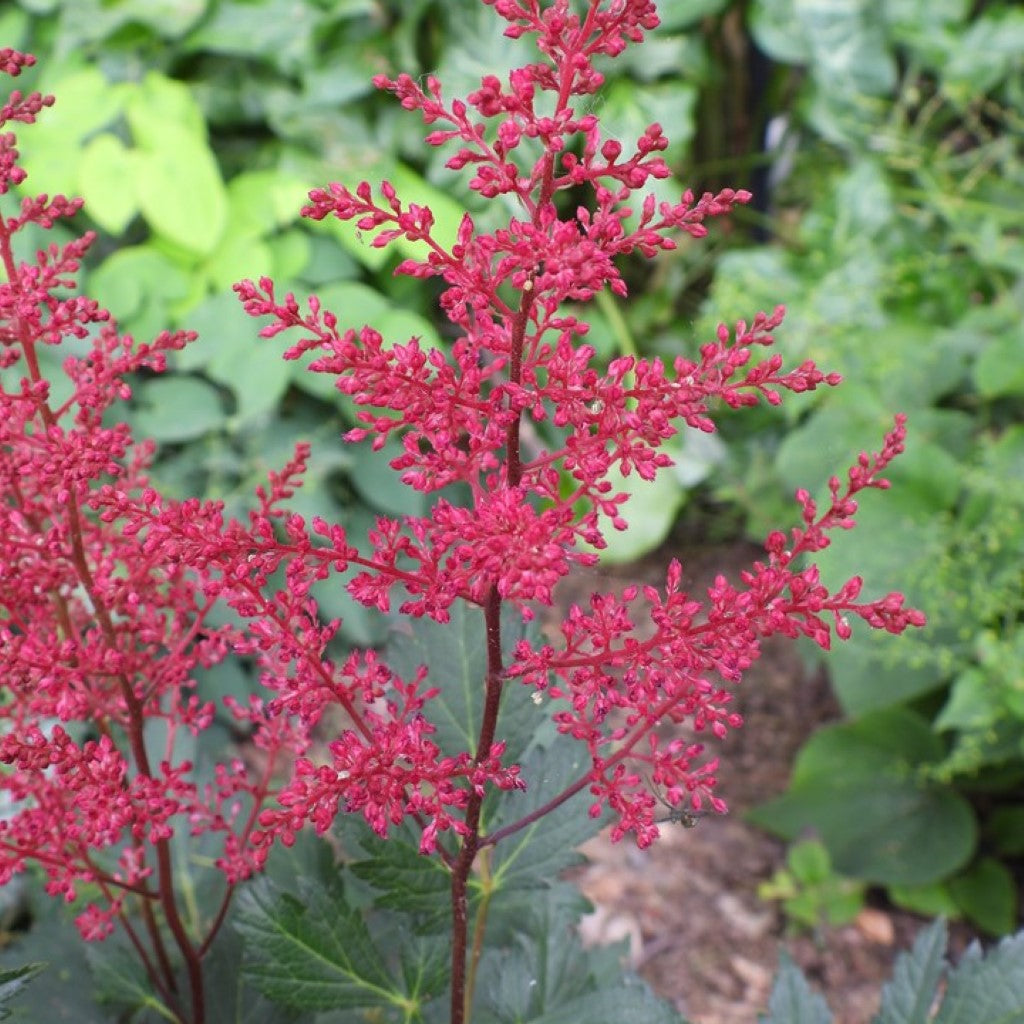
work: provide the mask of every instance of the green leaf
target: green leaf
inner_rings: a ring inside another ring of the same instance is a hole
[[[943,883],[934,883],[929,885],[917,886],[888,886],[887,891],[889,899],[897,906],[925,917],[942,917],[948,919],[956,919],[960,917],[960,912],[955,902],[949,894],[947,885]]]
[[[581,858],[575,851],[580,844],[597,833],[604,824],[602,818],[591,818],[588,812],[591,799],[588,788],[584,789],[543,816],[503,839],[495,846],[491,869],[492,885],[497,892],[534,889],[545,885],[567,868],[579,863]],[[592,766],[583,744],[568,743],[561,739],[549,749],[536,748],[523,759],[521,776],[528,786],[525,791],[501,792],[486,823],[488,832],[493,833],[534,813],[586,774]]]
[[[19,998],[22,991],[31,979],[44,970],[45,966],[39,962],[16,968],[9,968],[0,970],[0,1019],[5,1019],[10,1016],[9,1004]]]
[[[757,808],[749,817],[761,826],[792,840],[808,827],[814,828],[828,849],[838,873],[882,884],[922,885],[949,876],[968,861],[976,844],[977,827],[970,806],[959,794],[927,781],[927,767],[941,761],[944,751],[940,740],[916,714],[896,708],[867,715],[860,721],[821,729],[800,751],[788,793]]]
[[[25,140],[21,162],[29,176],[27,186],[34,193],[77,195],[80,191],[79,180],[83,140],[116,118],[121,110],[126,87],[109,83],[97,67],[89,67],[52,77],[47,76],[41,88],[57,97],[54,107],[43,110],[31,132],[31,143]],[[64,70],[58,61],[49,65],[55,70]]]
[[[134,156],[115,135],[104,133],[91,139],[82,152],[79,174],[79,189],[89,216],[107,232],[120,236],[138,211],[138,204],[131,184],[135,173],[132,163]]]
[[[974,364],[973,373],[974,382],[984,398],[993,398],[1006,395],[1024,395],[1024,360],[1021,356],[1021,339],[1015,330],[1002,333],[993,338],[984,349]]]
[[[938,984],[944,970],[947,932],[944,922],[940,919],[918,934],[911,953],[901,953],[896,962],[892,978],[883,988],[878,1024],[928,1024]]]
[[[111,312],[123,329],[130,330],[138,338],[151,338],[168,326],[168,307],[188,294],[189,280],[180,268],[150,244],[119,249],[108,257],[87,279],[88,294]]]
[[[949,977],[945,997],[933,1024],[1022,1024],[1024,1020],[1024,933],[1019,933],[1013,937],[1004,939],[983,957],[979,946],[975,943],[970,947]]]
[[[769,1003],[769,1016],[760,1018],[761,1024],[831,1024],[832,1016],[825,999],[812,991],[801,971],[795,966],[789,956],[783,951],[780,956],[780,969],[775,981]]]
[[[256,9],[251,3],[218,3],[214,10],[184,41],[186,50],[268,59],[276,68],[289,73],[301,71],[315,55],[313,35],[323,15],[314,4],[296,4],[291,0],[263,0]]]
[[[243,976],[270,999],[305,1011],[397,1006],[404,998],[394,982],[359,913],[349,905],[339,883],[327,886],[316,880],[299,879],[299,899],[283,891],[264,877],[247,887],[239,899],[237,926],[245,942]]]
[[[32,961],[48,967],[44,983],[25,986],[17,994],[16,1013],[18,1019],[39,1024],[110,1024],[110,1015],[92,999],[93,986],[83,943],[64,907],[54,901],[38,907],[29,931],[12,937],[12,941],[0,952],[0,970],[22,970],[26,961]],[[40,901],[50,901],[50,897],[40,894]]]
[[[135,390],[135,408],[131,417],[131,422],[135,435],[140,438],[151,438],[159,442],[181,442],[195,439],[208,432],[222,427],[226,418],[219,395],[213,386],[197,377],[174,376],[144,380]]]
[[[141,962],[134,950],[125,947],[120,940],[110,939],[101,947],[89,946],[86,953],[95,984],[96,997],[101,1004],[116,1007],[133,1015],[148,1009],[157,1013],[162,1020],[175,1020],[174,1012],[155,994]]]
[[[287,1008],[269,1001],[247,980],[242,970],[243,944],[241,936],[228,919],[203,961],[203,972],[206,989],[206,1020],[218,1024],[297,1024],[306,1018],[297,1010]]]
[[[350,865],[352,874],[379,890],[374,902],[378,906],[401,911],[439,923],[444,920],[450,910],[450,874],[438,858],[421,854],[415,846],[396,836],[384,840],[370,832],[367,826],[359,841],[369,856]]]
[[[519,915],[516,928],[507,945],[489,946],[481,962],[474,1016],[500,1024],[553,1024],[557,1022],[586,1021],[590,1024],[618,1024],[622,1022],[679,1024],[680,1017],[636,978],[623,972],[619,963],[620,951],[615,948],[583,950],[574,929],[577,914],[554,893],[535,896],[533,903]]]
[[[422,617],[394,632],[387,648],[387,662],[402,678],[412,678],[420,665],[427,665],[429,672],[427,685],[438,687],[440,692],[424,711],[436,728],[432,738],[445,755],[453,756],[465,751],[474,753],[482,716],[487,660],[486,633],[483,613],[460,602],[451,609],[451,620],[444,625]],[[510,680],[503,689],[500,734],[507,741],[506,763],[518,758],[543,716],[533,704],[525,687]],[[503,648],[508,652],[526,633],[520,614],[509,607],[502,620]]]
[[[1006,935],[1012,931],[1018,919],[1018,892],[1013,876],[1005,865],[992,857],[985,857],[977,861],[966,870],[950,880],[948,884],[949,892],[964,915],[984,931],[993,935]]]
[[[621,564],[631,562],[656,549],[669,534],[687,498],[687,492],[677,475],[668,469],[659,470],[652,481],[643,480],[634,470],[624,477],[617,466],[613,466],[605,478],[611,483],[613,493],[626,493],[630,498],[622,507],[622,515],[628,524],[628,530],[617,530],[606,521],[602,523],[602,531],[606,544],[604,548],[596,549],[602,564]],[[670,444],[666,453],[676,459],[681,453]]]
[[[183,132],[190,136],[193,144],[204,144],[206,140],[206,124],[201,109],[188,86],[155,71],[148,71],[143,78],[127,95],[124,112],[135,144],[140,150],[157,151],[174,146],[174,138],[169,138],[164,134],[169,128],[176,133]]]
[[[227,214],[226,193],[215,158],[206,144],[187,128],[174,123],[162,125],[159,147],[140,151],[135,164],[135,186],[141,211],[153,230],[187,251],[200,255],[211,253],[223,235]]]

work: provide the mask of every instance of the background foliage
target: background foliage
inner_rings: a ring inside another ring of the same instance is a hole
[[[722,442],[699,435],[679,439],[677,480],[664,479],[630,506],[632,527],[609,556],[627,561],[664,540],[679,516],[705,534],[755,536],[792,516],[794,487],[823,487],[831,468],[876,440],[897,408],[910,415],[911,441],[887,495],[862,507],[859,529],[823,557],[830,580],[862,570],[881,590],[902,587],[931,620],[921,639],[859,637],[828,662],[847,720],[814,736],[797,761],[790,791],[755,817],[790,839],[813,827],[837,871],[887,887],[894,898],[921,911],[966,914],[988,932],[1007,933],[1019,918],[1013,866],[1024,852],[1024,630],[1024,248],[1019,219],[1024,203],[1024,12],[1009,0],[690,0],[661,6],[664,24],[641,53],[618,63],[599,104],[608,130],[633,138],[653,119],[667,126],[677,178],[660,184],[666,192],[744,184],[758,193],[759,206],[697,248],[684,245],[649,276],[635,270],[629,303],[601,305],[590,336],[602,353],[674,354],[727,321],[786,300],[790,311],[780,344],[791,362],[810,357],[848,377],[844,387],[785,408],[722,418]],[[300,440],[320,440],[296,510],[346,522],[354,538],[376,512],[418,512],[383,460],[329,443],[354,421],[349,401],[297,366],[289,373],[272,345],[262,345],[229,290],[235,279],[268,274],[300,296],[316,289],[328,306],[397,340],[412,334],[444,346],[428,288],[391,276],[392,256],[366,246],[347,225],[299,223],[305,191],[329,180],[389,177],[405,197],[430,204],[443,230],[453,232],[460,209],[475,206],[421,144],[422,127],[369,85],[377,71],[437,72],[455,93],[518,62],[517,51],[477,0],[16,0],[0,12],[0,40],[39,55],[41,70],[23,84],[59,95],[26,152],[32,190],[80,194],[101,237],[84,288],[140,338],[175,325],[199,330],[204,339],[181,354],[173,375],[136,382],[132,426],[165,446],[156,481],[168,494],[219,497],[241,514],[256,482]],[[346,643],[380,643],[383,625],[337,588],[319,594],[327,616],[342,615]],[[225,668],[208,686],[243,691],[251,681]]]

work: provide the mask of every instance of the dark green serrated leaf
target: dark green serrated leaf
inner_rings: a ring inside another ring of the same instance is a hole
[[[16,1000],[29,981],[45,969],[45,965],[37,962],[20,967],[0,970],[0,1019],[7,1019],[10,1015],[9,1005]]]
[[[230,919],[219,933],[203,963],[203,971],[206,984],[206,1019],[217,1024],[291,1024],[302,1021],[301,1011],[288,1008],[270,1002],[246,979],[242,971],[243,944],[241,935],[231,926]]]
[[[589,816],[588,791],[584,789],[530,824],[496,843],[491,871],[494,889],[528,889],[543,886],[565,869],[581,860],[575,849],[601,829],[603,821]],[[488,832],[493,833],[530,815],[544,806],[583,776],[591,766],[582,745],[564,742],[547,749],[536,749],[523,760],[521,776],[527,787],[525,791],[501,793],[493,819],[487,822]]]
[[[875,1024],[928,1024],[938,983],[944,969],[947,940],[947,931],[944,921],[938,920],[920,933],[915,940],[912,951],[901,953],[896,962],[892,979],[883,987],[880,1011]]]
[[[1005,939],[983,957],[977,942],[970,947],[949,977],[945,997],[933,1024],[1022,1024],[1024,1020],[1024,932]]]
[[[269,880],[263,877],[241,893],[236,926],[245,940],[243,977],[271,1000],[305,1010],[388,1007],[402,999],[378,950],[374,946],[362,917],[348,904],[338,882],[328,886],[310,879],[299,879],[299,899],[281,890]]]
[[[760,1024],[831,1024],[832,1015],[825,1000],[811,989],[805,977],[784,950],[780,957],[780,969],[775,981],[769,1003],[769,1015],[760,1017]]]
[[[653,1021],[678,1023],[679,1019],[667,1005],[655,999],[641,982],[621,970],[621,950],[612,947],[584,950],[573,927],[578,923],[578,909],[554,893],[535,896],[531,906],[518,917],[511,942],[500,947],[490,946],[481,963],[477,992],[479,1005],[485,1020],[512,1024],[563,1021],[614,1022],[625,1021]]]
[[[426,713],[437,729],[432,738],[445,755],[452,756],[465,752],[475,753],[483,706],[484,684],[487,668],[486,630],[482,612],[459,603],[452,610],[450,622],[444,625],[421,618],[395,632],[387,647],[387,662],[402,678],[412,678],[420,665],[429,667],[428,685],[439,687],[440,693],[430,704]],[[524,687],[509,681],[504,687],[499,734],[507,743],[506,764],[518,758],[542,719]],[[525,628],[520,615],[510,608],[502,618],[503,649],[507,652],[524,636]]]
[[[93,978],[97,1001],[109,1007],[115,1007],[122,1012],[134,1015],[150,1010],[162,1019],[173,1019],[173,1012],[153,990],[142,963],[134,951],[124,945],[118,938],[106,941],[102,946],[91,946],[86,949],[86,955]]]
[[[438,858],[421,855],[415,846],[394,836],[385,841],[369,834],[362,842],[370,856],[349,866],[354,875],[374,887],[380,894],[375,901],[377,905],[436,920],[445,917],[450,910],[450,876]]]
[[[552,1012],[524,1021],[523,1024],[565,1024],[569,1021],[590,1024],[687,1024],[686,1019],[682,1017],[666,1002],[656,997],[643,982],[636,979],[625,979],[619,988],[605,989],[575,999]]]

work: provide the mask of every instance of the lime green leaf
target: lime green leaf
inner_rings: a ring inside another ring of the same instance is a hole
[[[206,125],[201,109],[187,86],[155,71],[149,71],[140,82],[128,93],[124,111],[136,146],[145,150],[159,150],[173,146],[174,142],[164,136],[167,129],[186,132],[199,144],[206,141]]]
[[[79,175],[83,151],[81,145],[86,138],[116,118],[121,110],[126,86],[110,84],[98,68],[89,67],[57,78],[45,80],[45,90],[58,98],[53,107],[43,110],[32,130],[31,145],[24,145],[21,161],[29,177],[25,187],[36,193],[76,195],[80,193]]]
[[[309,186],[305,180],[279,171],[248,171],[235,176],[227,185],[230,231],[260,235],[268,234],[297,220],[302,206],[306,203]]]
[[[249,235],[225,233],[202,267],[214,292],[230,292],[234,283],[243,279],[257,279],[270,275],[273,269],[273,258],[270,245],[260,239]]]
[[[208,147],[189,130],[176,124],[164,124],[161,130],[159,148],[142,150],[137,158],[135,184],[142,213],[154,231],[186,250],[202,255],[212,252],[223,234],[227,215],[226,193],[216,161]]]
[[[158,305],[162,313],[168,304],[181,298],[188,293],[189,282],[183,271],[150,244],[119,249],[108,257],[88,278],[88,292],[124,326],[135,328],[135,321],[149,306]],[[160,327],[167,328],[166,320]]]
[[[135,175],[132,166],[133,155],[114,134],[104,133],[94,137],[83,149],[79,174],[79,187],[88,215],[108,233],[121,234],[138,211],[138,205],[131,184]]]

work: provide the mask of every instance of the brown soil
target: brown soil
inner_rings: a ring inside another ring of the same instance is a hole
[[[784,791],[796,751],[817,727],[840,716],[823,672],[809,672],[791,641],[767,643],[763,656],[736,691],[736,704],[746,723],[717,746],[722,758],[717,792],[731,804],[729,816],[704,818],[695,829],[663,824],[661,839],[644,852],[628,840],[613,845],[604,833],[583,848],[590,862],[576,878],[596,909],[582,925],[585,942],[628,941],[632,965],[693,1024],[753,1024],[765,1010],[782,948],[803,968],[813,987],[825,996],[839,1024],[867,1024],[877,1010],[881,988],[899,951],[908,947],[923,921],[885,905],[866,908],[852,925],[824,930],[815,936],[790,934],[779,910],[758,898],[756,889],[784,863],[785,845],[744,821],[744,812]],[[614,575],[585,574],[566,581],[558,604],[585,603],[593,590],[620,589],[627,581],[663,585],[667,557],[658,556]],[[697,553],[682,559],[691,593],[700,594],[717,571],[733,577],[764,551],[742,544]]]

